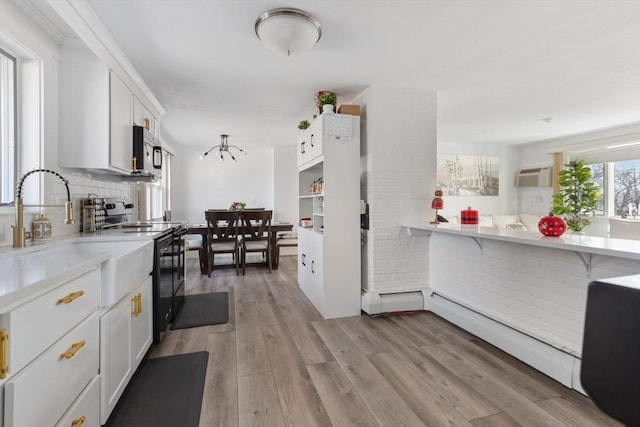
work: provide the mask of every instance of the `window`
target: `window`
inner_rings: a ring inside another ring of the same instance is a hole
[[[613,163],[613,179],[615,215],[625,217],[632,214],[635,208],[637,216],[637,211],[640,201],[640,159],[617,162]]]
[[[630,160],[626,160],[603,163],[595,163],[587,165],[591,168],[592,174],[592,181],[602,189],[602,195],[595,215],[616,216],[625,217],[633,215],[634,208],[637,216],[638,207],[640,203],[640,159],[634,159]]]
[[[0,205],[4,205],[12,203],[14,199],[16,180],[16,85],[16,59],[0,48]]]

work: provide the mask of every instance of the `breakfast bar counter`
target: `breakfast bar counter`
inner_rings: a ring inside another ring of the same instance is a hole
[[[523,231],[481,226],[440,223],[441,224],[431,224],[405,225],[411,234],[418,235],[432,232],[445,233],[466,236],[476,239],[488,239],[552,248],[576,251],[580,252],[640,260],[640,241],[573,234],[568,232],[559,237],[547,237],[536,231]]]
[[[568,386],[580,390],[579,374],[588,283],[594,280],[640,274],[640,241],[587,236],[566,233],[559,237],[546,237],[536,231],[522,231],[473,226],[445,224],[412,224],[404,226],[412,239],[429,239],[428,279],[430,297],[426,307],[440,316],[486,340]]]

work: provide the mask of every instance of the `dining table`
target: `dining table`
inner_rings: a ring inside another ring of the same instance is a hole
[[[199,250],[199,261],[201,273],[206,274],[208,273],[208,249],[209,245],[208,238],[208,227],[206,223],[188,223],[186,226],[187,230],[187,234],[198,234],[202,236],[202,244]],[[269,236],[269,243],[271,247],[271,255],[276,253],[277,232],[293,231],[293,224],[279,221],[272,221]],[[279,264],[272,255],[272,269],[277,269]]]

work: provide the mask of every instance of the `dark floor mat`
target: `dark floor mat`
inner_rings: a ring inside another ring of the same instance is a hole
[[[143,426],[166,427],[198,427],[209,352],[204,352],[191,353],[143,360],[139,368],[133,377],[104,427],[138,427]]]
[[[207,294],[187,295],[183,306],[176,319],[172,324],[170,329],[174,330],[201,326],[228,323],[228,292],[216,292]]]

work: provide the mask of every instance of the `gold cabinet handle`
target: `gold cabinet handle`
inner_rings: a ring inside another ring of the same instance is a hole
[[[68,304],[75,300],[83,295],[84,295],[84,291],[76,291],[78,292],[73,292],[68,295],[68,296],[58,299],[57,304]]]
[[[131,300],[133,305],[132,308],[132,314],[137,317],[142,311],[141,299],[142,297],[141,293],[136,294]]]
[[[71,422],[71,427],[79,427],[83,425],[86,419],[86,417],[84,416],[79,417],[81,418],[76,419]]]
[[[75,356],[78,350],[82,348],[86,343],[86,342],[87,341],[83,340],[82,341],[72,344],[71,348],[60,356],[60,358],[70,359]]]
[[[138,308],[137,302],[138,296],[136,295],[131,298],[132,305],[131,314],[135,316],[139,315],[138,314],[137,312]]]
[[[6,378],[8,370],[8,357],[7,353],[8,339],[8,333],[6,329],[0,329],[0,379]]]
[[[150,130],[150,119],[146,117],[144,119],[144,125],[145,129]]]

